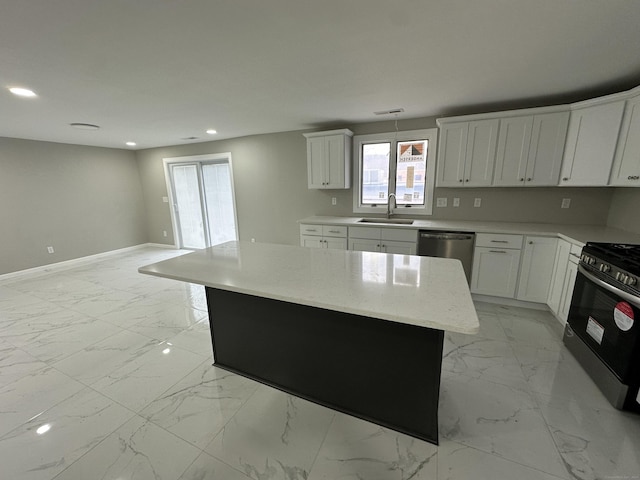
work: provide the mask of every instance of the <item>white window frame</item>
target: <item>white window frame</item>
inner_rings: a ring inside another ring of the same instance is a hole
[[[428,140],[426,177],[425,182],[425,203],[422,207],[417,205],[407,206],[397,206],[392,213],[399,216],[404,216],[433,215],[433,206],[436,168],[438,128],[383,133],[377,134],[359,135],[353,136],[353,177],[354,181],[353,196],[353,213],[383,214],[387,212],[387,203],[374,206],[360,203],[362,188],[362,144],[390,142],[392,155],[397,155],[397,142]],[[395,187],[395,166],[390,171],[390,176],[394,177],[390,182]]]

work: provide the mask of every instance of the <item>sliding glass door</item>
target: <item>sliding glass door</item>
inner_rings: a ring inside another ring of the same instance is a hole
[[[219,161],[204,161],[171,163],[169,170],[171,181],[175,223],[177,230],[178,243],[180,248],[197,249],[215,245],[237,239],[236,232],[236,219],[230,165],[228,159]]]

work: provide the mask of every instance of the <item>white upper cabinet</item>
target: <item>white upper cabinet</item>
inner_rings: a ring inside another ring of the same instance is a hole
[[[557,186],[563,158],[570,113],[566,112],[553,113],[537,115],[534,116],[532,137],[526,173],[526,185],[531,186]]]
[[[603,186],[608,183],[617,143],[625,104],[625,100],[618,100],[589,106],[579,107],[571,111],[561,174],[560,186]]]
[[[500,128],[493,185],[500,186],[557,186],[564,148],[569,117],[569,111],[534,115],[529,115],[504,118],[500,120]]]
[[[640,186],[640,95],[627,101],[619,137],[610,180],[610,185],[617,186]]]
[[[303,135],[307,138],[308,189],[350,189],[351,155],[353,133],[349,130],[343,129],[331,131],[308,133]]]
[[[471,187],[490,186],[492,182],[499,123],[499,119],[487,119],[464,122],[445,123],[441,125],[440,130],[437,183],[437,187]]]

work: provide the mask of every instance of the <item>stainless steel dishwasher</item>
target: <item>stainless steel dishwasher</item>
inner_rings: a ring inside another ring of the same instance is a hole
[[[439,231],[419,231],[418,251],[418,255],[425,256],[459,259],[462,263],[468,283],[470,283],[475,233],[463,232]]]

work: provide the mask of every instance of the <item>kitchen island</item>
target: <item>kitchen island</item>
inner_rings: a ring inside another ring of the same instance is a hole
[[[206,292],[215,365],[317,403],[437,444],[438,440],[437,418],[444,331],[472,334],[477,332],[479,324],[461,264],[457,260],[366,252],[306,248],[283,245],[237,242],[230,242],[140,268],[138,272],[204,285]]]

